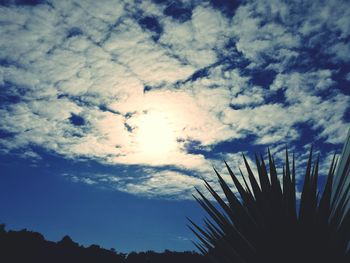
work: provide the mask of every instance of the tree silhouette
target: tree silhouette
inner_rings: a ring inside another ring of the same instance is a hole
[[[50,262],[54,263],[71,262],[84,262],[123,263],[125,262],[125,256],[122,254],[118,254],[112,251],[101,248],[97,245],[93,245],[87,248],[83,247],[76,243],[68,236],[64,236],[62,240],[56,243],[50,241],[46,241],[40,233],[28,231],[24,229],[20,231],[5,231],[5,225],[1,224],[0,227],[0,262],[11,262],[15,263],[20,262]]]
[[[5,224],[0,224],[0,262],[22,263],[23,262],[32,263],[50,262],[54,263],[71,262],[98,263],[165,263],[163,262],[172,263],[209,263],[208,259],[197,253],[193,252],[174,252],[167,250],[162,253],[158,253],[153,251],[141,252],[132,252],[128,254],[120,253],[116,253],[114,249],[108,250],[104,249],[97,245],[92,245],[86,248],[73,241],[68,235],[64,236],[59,242],[46,241],[40,233],[25,230],[17,231],[5,231]]]

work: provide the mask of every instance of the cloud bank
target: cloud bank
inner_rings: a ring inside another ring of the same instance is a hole
[[[117,189],[133,193],[154,196],[176,196],[182,198],[188,195],[193,185],[199,185],[198,176],[211,177],[211,165],[219,165],[220,159],[228,155],[235,156],[239,150],[233,147],[220,153],[217,146],[227,143],[231,146],[236,142],[245,142],[248,147],[299,143],[301,148],[311,141],[301,141],[308,133],[311,140],[317,140],[328,147],[339,148],[344,141],[349,123],[348,113],[350,102],[349,89],[350,59],[349,54],[350,20],[350,5],[345,1],[249,1],[233,6],[202,1],[125,1],[32,1],[32,5],[26,5],[21,1],[8,1],[0,7],[1,38],[0,43],[0,142],[2,154],[22,153],[25,158],[35,155],[36,147],[69,159],[85,158],[110,165],[133,166],[143,167],[143,175],[119,176],[110,175],[111,180],[117,181]],[[91,176],[72,175],[73,180],[93,184],[102,183]]]

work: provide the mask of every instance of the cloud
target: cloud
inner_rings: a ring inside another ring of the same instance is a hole
[[[328,50],[328,54],[329,53],[334,56],[333,60],[344,62],[348,62],[350,61],[350,57],[349,52],[350,54],[350,49],[349,44],[344,42],[340,42],[331,46]]]
[[[199,6],[193,9],[191,19],[183,23],[174,21],[173,19],[166,17],[163,18],[164,24],[164,33],[160,39],[160,42],[171,49],[171,52],[182,60],[193,65],[198,68],[200,68],[211,65],[217,61],[217,56],[215,50],[223,47],[227,41],[230,33],[229,21],[220,12],[208,7]]]
[[[0,7],[0,83],[0,144],[5,155],[22,151],[25,158],[38,158],[35,147],[59,154],[64,158],[74,159],[87,158],[104,164],[120,166],[140,166],[154,170],[143,170],[145,177],[133,176],[131,182],[126,176],[95,178],[85,175],[75,175],[78,181],[98,185],[105,181],[112,184],[109,178],[117,178],[119,190],[150,196],[189,196],[191,185],[199,185],[199,176],[212,177],[212,165],[219,165],[221,156],[235,156],[238,150],[225,148],[224,152],[209,153],[218,145],[231,145],[243,141],[248,148],[269,145],[278,150],[278,144],[292,143],[305,137],[305,132],[312,132],[312,138],[336,148],[343,142],[349,122],[345,117],[349,104],[349,96],[340,85],[345,79],[349,79],[349,73],[342,70],[343,65],[347,65],[350,28],[348,21],[348,3],[341,1],[329,1],[325,4],[275,1],[249,1],[234,7],[234,12],[228,12],[224,7],[214,6],[206,2],[189,2],[166,4],[143,0],[141,4],[131,1],[57,1],[53,0],[32,6],[6,5]],[[299,147],[303,147],[307,142],[301,141]]]
[[[121,190],[131,193],[144,195],[155,196],[166,196],[170,197],[182,195],[182,198],[191,198],[190,192],[192,194],[194,186],[200,187],[203,183],[200,179],[189,176],[184,175],[184,174],[171,171],[165,171],[152,174],[152,175],[144,180],[133,183],[129,183],[124,186]]]
[[[271,16],[278,16],[282,13],[286,12],[284,4],[274,5],[273,1],[260,1],[264,3],[255,3],[243,5],[237,9],[236,14],[232,19],[233,35],[237,40],[236,44],[237,50],[243,53],[243,55],[251,61],[251,66],[257,65],[257,66],[267,62],[267,60],[283,61],[287,60],[287,61],[295,56],[293,49],[299,48],[300,42],[300,37],[289,28],[279,23],[274,22],[271,20]]]
[[[347,75],[346,73],[345,79],[350,82],[350,71]]]

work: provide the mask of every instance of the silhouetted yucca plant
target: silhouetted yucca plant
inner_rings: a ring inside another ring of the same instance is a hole
[[[205,227],[201,227],[189,219],[190,227],[200,241],[194,243],[201,252],[211,257],[214,262],[227,263],[242,262],[246,263],[257,262],[267,262],[271,263],[280,262],[338,262],[350,263],[350,253],[348,247],[350,238],[350,213],[347,209],[349,186],[339,192],[339,187],[334,187],[333,182],[337,159],[333,158],[323,191],[318,190],[319,157],[313,164],[312,149],[308,159],[300,200],[296,198],[296,174],[294,154],[290,163],[287,149],[282,178],[282,186],[278,178],[274,159],[268,150],[268,168],[262,157],[256,156],[257,180],[250,166],[243,155],[248,179],[246,179],[240,171],[244,183],[241,183],[225,161],[226,167],[237,190],[237,197],[218,172],[214,169],[225,197],[221,198],[208,182],[204,180],[205,186],[216,201],[212,202],[197,189],[199,196],[195,198],[211,218],[204,218]],[[349,173],[345,171],[342,175],[341,180],[345,180]],[[349,170],[349,157],[346,157],[346,165]]]

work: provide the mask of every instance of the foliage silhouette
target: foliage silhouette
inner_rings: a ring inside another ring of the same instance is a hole
[[[197,253],[191,252],[172,252],[167,250],[163,252],[165,253],[157,253],[153,251],[142,252],[138,253],[133,252],[128,255],[127,258],[127,263],[162,263],[166,262],[167,263],[180,263],[178,262],[185,263],[210,263],[209,259]]]
[[[84,262],[88,263],[92,262],[119,263],[126,263],[124,254],[118,254],[112,251],[101,248],[99,246],[93,245],[87,248],[80,246],[72,240],[69,236],[65,236],[61,241],[57,242],[46,241],[42,235],[38,233],[25,230],[17,231],[6,231],[4,225],[0,225],[0,262],[50,262],[54,263],[71,262]]]
[[[290,165],[288,152],[286,149],[285,160],[282,175],[282,185],[279,179],[274,158],[268,150],[268,168],[262,156],[256,158],[257,178],[254,174],[244,155],[243,158],[248,176],[248,181],[241,171],[242,184],[225,161],[225,164],[238,194],[236,195],[219,173],[214,169],[224,195],[222,198],[205,179],[204,182],[207,189],[216,202],[212,202],[198,190],[199,197],[193,196],[208,214],[210,219],[204,218],[204,227],[199,226],[189,219],[189,227],[199,240],[195,245],[204,255],[208,255],[215,262],[240,262],[244,263],[263,262],[275,263],[280,262],[290,263],[301,262],[350,262],[349,242],[350,238],[350,210],[345,208],[349,202],[349,194],[350,184],[343,185],[342,191],[333,186],[334,177],[337,161],[334,155],[323,191],[321,193],[318,186],[319,156],[314,163],[313,160],[312,148],[308,158],[300,200],[297,200],[296,191],[296,171],[294,154]],[[350,159],[348,155],[341,158],[346,161],[344,172],[338,172],[340,182],[348,180]]]
[[[193,252],[172,252],[167,250],[163,253],[157,253],[152,251],[135,253],[137,252],[132,252],[128,254],[116,253],[114,249],[108,250],[101,248],[97,245],[92,245],[86,248],[76,243],[68,236],[63,237],[61,241],[57,242],[46,241],[42,235],[38,233],[25,230],[17,231],[5,231],[5,225],[0,225],[0,262],[8,262],[15,263],[19,262],[36,263],[46,262],[55,263],[71,262],[98,263],[165,263],[176,263],[180,262],[185,263],[209,263],[208,259],[197,253]]]

